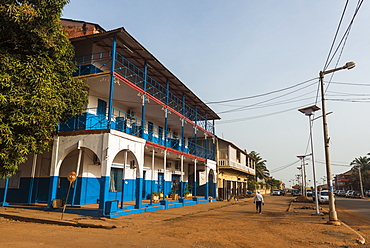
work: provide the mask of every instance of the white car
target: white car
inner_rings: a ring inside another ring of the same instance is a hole
[[[281,192],[279,189],[274,189],[272,193],[272,195],[275,195],[280,196]]]
[[[345,195],[346,198],[350,198],[354,192],[354,190],[348,190]]]
[[[328,190],[322,190],[324,191],[319,191],[318,194],[318,199],[319,203],[329,203],[329,194]],[[333,196],[334,198],[334,193]]]

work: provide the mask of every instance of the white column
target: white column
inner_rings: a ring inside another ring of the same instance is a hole
[[[180,159],[181,167],[181,182],[183,182],[183,176],[184,172],[183,174],[184,159],[184,155],[181,155]]]

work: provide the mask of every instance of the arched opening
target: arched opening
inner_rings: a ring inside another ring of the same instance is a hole
[[[80,149],[75,149],[69,152],[64,158],[59,169],[59,174],[57,186],[57,193],[56,198],[67,200],[66,199],[69,187],[70,187],[70,191],[67,202],[69,204],[83,205],[90,204],[95,204],[99,202],[101,183],[101,162],[97,155],[91,150],[82,146]],[[75,182],[71,183],[68,181],[67,177],[70,172],[77,172],[77,178]]]
[[[132,201],[136,200],[137,190],[137,180],[140,176],[140,172],[137,159],[133,152],[126,149],[119,151],[113,160],[110,170],[109,194],[108,198],[109,200],[128,201]]]

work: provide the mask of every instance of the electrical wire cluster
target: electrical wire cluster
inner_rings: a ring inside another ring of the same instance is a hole
[[[231,99],[216,101],[211,101],[206,104],[212,105],[216,104],[219,106],[228,107],[228,109],[220,111],[216,114],[222,115],[222,120],[218,121],[218,124],[225,124],[253,120],[265,117],[268,117],[292,111],[311,105],[316,105],[319,100],[319,79],[316,77],[293,85],[288,87],[264,93]],[[344,50],[347,41],[355,19],[363,3],[363,0],[358,0],[355,9],[345,30],[340,38],[340,32],[344,23],[344,18],[348,12],[348,8],[349,0],[346,2],[337,28],[328,54],[323,68],[323,72],[329,67],[336,57],[336,63],[335,67],[337,67]],[[344,83],[336,82],[332,82],[332,77],[334,74],[332,72],[330,80],[326,84],[325,94],[329,97],[325,100],[332,101],[337,101],[359,103],[370,102],[370,94],[358,94],[342,92],[329,92],[327,87],[331,84],[339,84],[343,85],[369,87],[370,84]],[[259,109],[271,108],[279,106],[289,105],[287,104],[296,104],[295,107],[287,108],[255,115],[247,115],[241,112]],[[230,119],[223,116],[233,113],[240,113],[238,118]],[[262,99],[245,105],[240,103],[243,101],[257,99]],[[302,105],[298,104],[302,101]]]

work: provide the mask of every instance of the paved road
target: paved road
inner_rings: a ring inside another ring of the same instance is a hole
[[[358,214],[363,215],[370,219],[370,201],[367,199],[358,199],[348,198],[336,197],[336,205],[342,209],[346,209],[348,211],[352,211]]]
[[[336,209],[338,214],[338,218],[345,223],[361,233],[368,241],[370,238],[370,199],[356,199],[348,198],[336,197]]]

